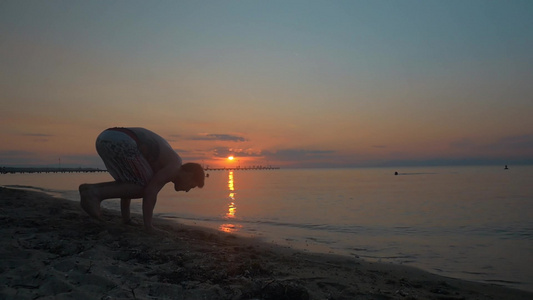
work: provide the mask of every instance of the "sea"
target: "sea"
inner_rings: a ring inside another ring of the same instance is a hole
[[[440,275],[473,281],[497,284],[533,292],[533,185],[533,166],[487,166],[479,167],[450,166],[444,167],[316,169],[236,170],[209,171],[204,188],[183,192],[175,192],[170,184],[160,192],[154,215],[180,223],[208,227],[232,234],[253,237],[282,246],[304,251],[335,254],[372,261],[412,266]],[[79,202],[77,188],[80,183],[93,183],[113,180],[107,173],[42,173],[38,174],[0,174],[0,186],[37,190]],[[120,210],[119,200],[103,201],[103,207]],[[132,211],[141,213],[141,200],[133,200]]]

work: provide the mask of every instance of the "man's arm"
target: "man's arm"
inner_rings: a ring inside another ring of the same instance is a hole
[[[153,218],[153,212],[157,199],[157,195],[162,186],[158,189],[154,187],[145,190],[145,194],[143,198],[142,206],[143,214],[144,225],[146,230],[149,231],[153,231],[154,229],[152,222]]]
[[[145,188],[144,192],[142,205],[144,225],[147,231],[153,231],[154,229],[152,222],[153,216],[153,212],[157,199],[157,195],[164,185],[170,181],[174,172],[174,167],[169,166],[156,173]]]

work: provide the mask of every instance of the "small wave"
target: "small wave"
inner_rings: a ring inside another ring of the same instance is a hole
[[[374,260],[378,259],[387,260],[409,259],[415,261],[416,257],[412,255],[398,255],[384,256],[380,256],[362,255],[358,255],[362,258],[365,258]]]
[[[277,227],[283,227],[303,229],[308,230],[341,233],[358,233],[364,231],[369,231],[368,227],[353,225],[348,226],[324,224],[300,223],[282,222],[267,220],[256,220],[236,219],[232,219],[232,223],[263,225]],[[198,222],[227,222],[227,218],[222,217],[183,216],[172,214],[158,214],[158,217],[177,220],[179,219]]]
[[[506,280],[492,279],[488,279],[490,280],[484,280],[487,282],[494,283],[511,284],[517,284],[515,285],[523,284],[523,282],[514,281]]]
[[[487,273],[485,272],[478,272],[466,271],[461,272],[465,274],[476,275],[487,275]]]
[[[434,236],[466,235],[479,236],[487,236],[505,239],[510,239],[529,240],[533,239],[533,231],[529,226],[520,224],[512,227],[504,226],[492,226],[428,227],[398,226],[391,227],[385,226],[366,226],[351,224],[333,224],[311,223],[302,223],[278,221],[265,219],[243,219],[235,218],[230,222],[244,225],[267,226],[282,228],[290,228],[339,234],[346,234],[350,235],[355,234],[369,236],[415,236],[419,237]],[[180,215],[166,213],[157,215],[160,217],[177,220],[181,219],[187,221],[217,223],[229,221],[223,216],[208,216]]]
[[[303,239],[307,240],[320,244],[331,245],[336,243],[336,241],[322,239],[314,237],[308,237],[310,236],[306,237]]]
[[[5,185],[2,187],[17,189],[29,191],[33,191],[40,192],[44,193],[53,197],[58,197],[65,198],[69,200],[78,200],[73,196],[78,194],[78,192],[76,191],[66,191],[50,189],[40,187],[25,185]]]
[[[39,187],[24,185],[4,185],[4,187],[11,188],[27,190],[32,190],[44,192],[54,192],[51,190]]]
[[[48,189],[40,187],[24,185],[6,185],[3,187],[18,189],[32,191],[36,191],[45,193],[49,194],[53,196],[56,196],[62,192],[60,191],[55,190],[51,189]]]

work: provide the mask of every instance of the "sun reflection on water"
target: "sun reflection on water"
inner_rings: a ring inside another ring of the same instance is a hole
[[[234,182],[234,175],[233,171],[229,171],[228,176],[228,188],[229,192],[228,199],[228,210],[225,215],[225,219],[230,220],[235,218],[237,207],[235,203],[236,201],[236,196]],[[230,223],[225,223],[219,226],[219,230],[230,233],[236,232],[243,226]]]

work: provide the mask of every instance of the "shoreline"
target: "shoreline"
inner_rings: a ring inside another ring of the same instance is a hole
[[[104,224],[97,223],[84,213],[76,202],[53,197],[44,193],[17,189],[0,188],[0,228],[2,240],[0,271],[0,298],[7,299],[211,299],[533,299],[533,293],[493,284],[472,282],[440,276],[406,266],[368,262],[363,260],[330,254],[320,254],[291,249],[250,238],[236,236],[212,229],[181,224],[159,218],[154,219],[155,226],[164,230],[166,234],[147,235],[142,229],[142,215],[132,214],[134,225],[121,225],[120,212],[103,209]]]

